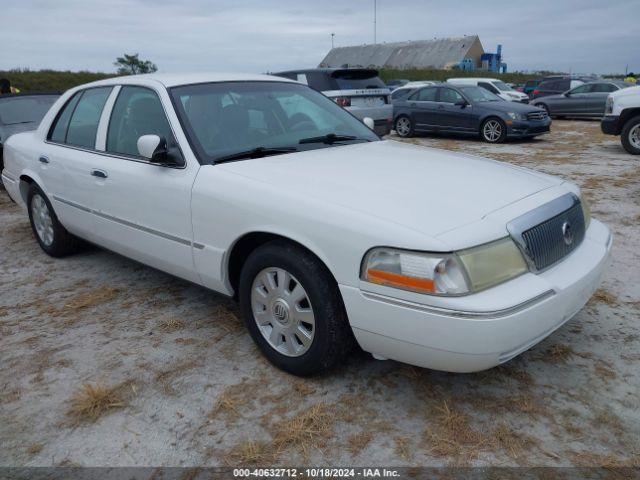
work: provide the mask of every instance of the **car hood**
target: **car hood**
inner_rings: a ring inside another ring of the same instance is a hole
[[[616,98],[626,96],[640,95],[640,84],[639,86],[635,86],[623,88],[614,92],[610,93],[609,96]]]
[[[506,101],[497,101],[493,102],[479,102],[477,105],[496,111],[506,113],[512,112],[525,114],[539,111],[542,109],[530,105],[516,102]]]
[[[507,164],[487,159],[393,141],[380,141],[368,143],[355,144],[222,164],[215,167],[264,183],[274,185],[274,195],[281,191],[298,198],[315,199],[321,204],[334,204],[434,236],[480,219],[487,214],[540,191],[562,183],[559,179]]]

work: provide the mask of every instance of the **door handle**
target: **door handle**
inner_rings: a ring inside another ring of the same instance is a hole
[[[446,108],[442,105],[440,105],[439,107],[438,105],[438,110],[443,110]]]
[[[39,158],[39,162],[45,164],[49,164],[49,159],[45,156],[40,156]]]
[[[90,171],[91,175],[96,177],[106,179],[108,176],[107,172],[98,169],[94,169]]]

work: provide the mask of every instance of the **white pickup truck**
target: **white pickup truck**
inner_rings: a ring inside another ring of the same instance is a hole
[[[603,133],[613,135],[620,135],[622,145],[628,153],[635,155],[640,155],[640,86],[637,86],[619,90],[610,94],[607,99],[605,110],[605,115],[601,122],[601,128]]]

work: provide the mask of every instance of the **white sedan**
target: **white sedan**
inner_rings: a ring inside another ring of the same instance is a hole
[[[36,239],[45,252],[56,257],[73,253],[81,238],[239,300],[249,333],[269,360],[286,371],[302,375],[318,372],[341,362],[355,343],[379,359],[390,359],[439,370],[467,372],[489,368],[509,360],[543,339],[579,312],[599,284],[613,240],[607,227],[590,216],[577,186],[563,180],[491,160],[379,139],[370,129],[326,97],[301,84],[272,76],[212,75],[148,75],[109,79],[68,90],[46,115],[37,131],[13,135],[4,146],[5,168],[1,176],[10,196],[27,210]]]

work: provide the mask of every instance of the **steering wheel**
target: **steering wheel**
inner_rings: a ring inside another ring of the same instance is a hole
[[[289,119],[290,131],[300,131],[317,129],[317,125],[309,116],[303,113],[298,112]]]

